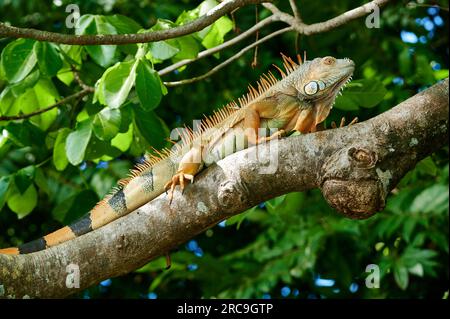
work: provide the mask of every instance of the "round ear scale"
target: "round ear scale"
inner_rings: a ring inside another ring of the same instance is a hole
[[[308,83],[304,86],[304,92],[308,95],[312,95],[317,93],[319,89],[319,83],[318,85],[317,81],[312,81]]]

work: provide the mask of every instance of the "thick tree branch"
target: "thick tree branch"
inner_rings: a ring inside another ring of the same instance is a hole
[[[348,127],[287,138],[236,153],[219,162],[200,174],[194,185],[189,185],[182,196],[178,191],[170,207],[165,193],[134,212],[90,233],[55,247],[34,254],[13,256],[0,255],[0,292],[3,297],[64,297],[108,278],[125,274],[160,256],[210,227],[261,202],[285,193],[320,187],[327,201],[347,216],[355,218],[365,218],[384,208],[386,197],[399,181],[417,162],[448,143],[449,84],[447,79],[412,97],[390,110],[370,120]],[[66,283],[70,281],[74,269],[79,269],[80,288],[67,288]],[[275,170],[269,173],[270,163],[275,164]]]
[[[83,97],[89,94],[94,92],[94,88],[85,85],[82,90],[67,97],[51,105],[33,112],[29,113],[11,116],[0,116],[0,121],[5,121],[25,119],[44,113],[49,111],[59,106],[63,105],[72,100],[75,99]]]
[[[29,38],[40,41],[45,41],[64,44],[77,45],[96,45],[119,44],[144,43],[152,42],[174,38],[193,33],[201,30],[215,22],[216,20],[238,8],[251,4],[256,4],[264,2],[269,2],[272,0],[229,0],[221,3],[199,18],[189,23],[170,29],[145,33],[133,34],[111,35],[75,35],[63,34],[26,28],[21,28],[10,26],[0,22],[0,38],[4,37],[19,38]]]

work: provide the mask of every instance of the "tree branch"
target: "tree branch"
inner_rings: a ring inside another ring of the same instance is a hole
[[[206,57],[214,54],[222,50],[232,46],[236,44],[266,26],[276,21],[273,15],[262,20],[249,29],[237,36],[215,47],[199,52],[196,58],[189,59],[185,59],[171,65],[157,72],[161,76],[165,75],[181,67]]]
[[[250,35],[268,25],[276,21],[280,21],[287,24],[292,28],[287,31],[295,31],[299,34],[309,35],[324,32],[333,29],[353,20],[365,15],[372,10],[374,6],[383,6],[390,0],[375,0],[331,19],[326,21],[309,25],[302,22],[294,0],[290,0],[291,7],[294,12],[294,17],[279,10],[276,6],[270,3],[262,3],[265,8],[272,12],[272,15],[261,21],[240,35],[216,47],[200,52],[196,58],[190,59],[185,59],[171,65],[163,69],[158,72],[161,77],[181,67],[211,55],[229,47],[241,41]],[[209,72],[199,77],[173,82],[167,82],[169,86],[173,86],[191,83],[201,80],[216,72]],[[229,64],[227,63],[218,69]],[[218,67],[211,70],[212,71]]]
[[[0,116],[0,121],[4,121],[17,120],[29,118],[46,112],[51,110],[66,103],[71,100],[78,98],[84,97],[84,96],[94,92],[94,88],[87,86],[85,86],[82,91],[80,91],[69,96],[47,107],[30,113],[12,116]]]
[[[296,0],[289,0],[290,5],[294,15],[294,17],[297,21],[298,23],[302,23],[302,19],[297,6],[296,4]]]
[[[56,43],[75,45],[97,45],[120,44],[145,43],[159,41],[178,37],[199,31],[210,25],[223,16],[238,8],[251,4],[256,4],[264,2],[269,2],[272,0],[229,0],[221,3],[199,18],[189,23],[171,29],[137,34],[107,35],[71,35],[26,28],[21,28],[10,26],[0,22],[0,38],[4,37],[19,38],[29,38],[40,41],[46,41]]]
[[[196,77],[178,81],[168,82],[164,82],[165,85],[169,87],[177,86],[191,83],[202,80],[212,75],[217,72],[224,67],[236,60],[249,50],[270,39],[288,31],[292,31],[292,27],[288,27],[283,29],[276,31],[266,36],[246,47],[242,49],[237,53],[228,59],[221,63],[202,75]]]
[[[241,151],[227,157],[200,174],[193,185],[189,185],[182,196],[178,191],[170,207],[165,193],[136,211],[97,230],[52,248],[31,254],[14,256],[0,255],[0,292],[5,298],[40,297],[62,297],[72,294],[106,279],[127,273],[160,256],[210,227],[261,202],[285,193],[320,187],[327,201],[335,208],[352,218],[366,218],[383,208],[387,196],[399,181],[417,162],[448,143],[449,83],[446,79],[372,119],[352,126],[291,137]],[[67,288],[66,283],[74,269],[79,269],[80,288]],[[276,163],[275,170],[270,175],[261,171],[268,168],[267,163]]]
[[[281,11],[274,5],[270,3],[263,3],[264,7],[273,13],[274,16],[280,21],[284,22],[294,28],[294,30],[300,34],[309,35],[325,32],[336,28],[349,22],[365,15],[370,12],[376,7],[381,7],[388,3],[391,0],[374,0],[359,7],[353,9],[331,19],[322,22],[311,24],[306,24],[297,19],[293,16]]]

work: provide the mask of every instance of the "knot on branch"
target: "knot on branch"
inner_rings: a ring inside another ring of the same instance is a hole
[[[219,185],[218,194],[218,201],[222,208],[226,209],[230,209],[235,206],[243,203],[248,194],[248,190],[247,189],[242,182],[237,182],[228,180],[223,182]]]
[[[376,165],[378,161],[378,156],[376,152],[364,147],[349,147],[341,150],[333,154],[322,167],[321,172],[321,189],[325,198],[330,205],[347,217],[355,219],[364,219],[373,215],[384,208],[386,193],[383,184],[376,171]]]

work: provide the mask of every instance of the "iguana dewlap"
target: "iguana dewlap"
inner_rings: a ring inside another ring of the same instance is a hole
[[[317,58],[312,60],[296,63],[283,55],[285,71],[279,70],[283,79],[278,80],[270,73],[263,75],[257,84],[257,88],[250,86],[247,94],[217,111],[211,116],[205,118],[197,131],[187,130],[180,132],[181,142],[176,144],[172,149],[164,149],[155,156],[149,157],[145,163],[137,165],[131,172],[129,178],[120,181],[118,187],[101,201],[86,215],[72,224],[31,242],[12,248],[0,249],[1,254],[24,254],[39,251],[59,244],[96,229],[135,210],[158,196],[168,189],[168,200],[171,201],[176,185],[183,189],[188,181],[193,182],[194,177],[202,168],[239,150],[277,137],[285,132],[298,131],[305,133],[314,132],[317,125],[327,117],[339,92],[350,80],[354,70],[354,62],[349,59],[336,59],[332,57]],[[258,135],[258,128],[271,128],[279,130],[268,137]]]

